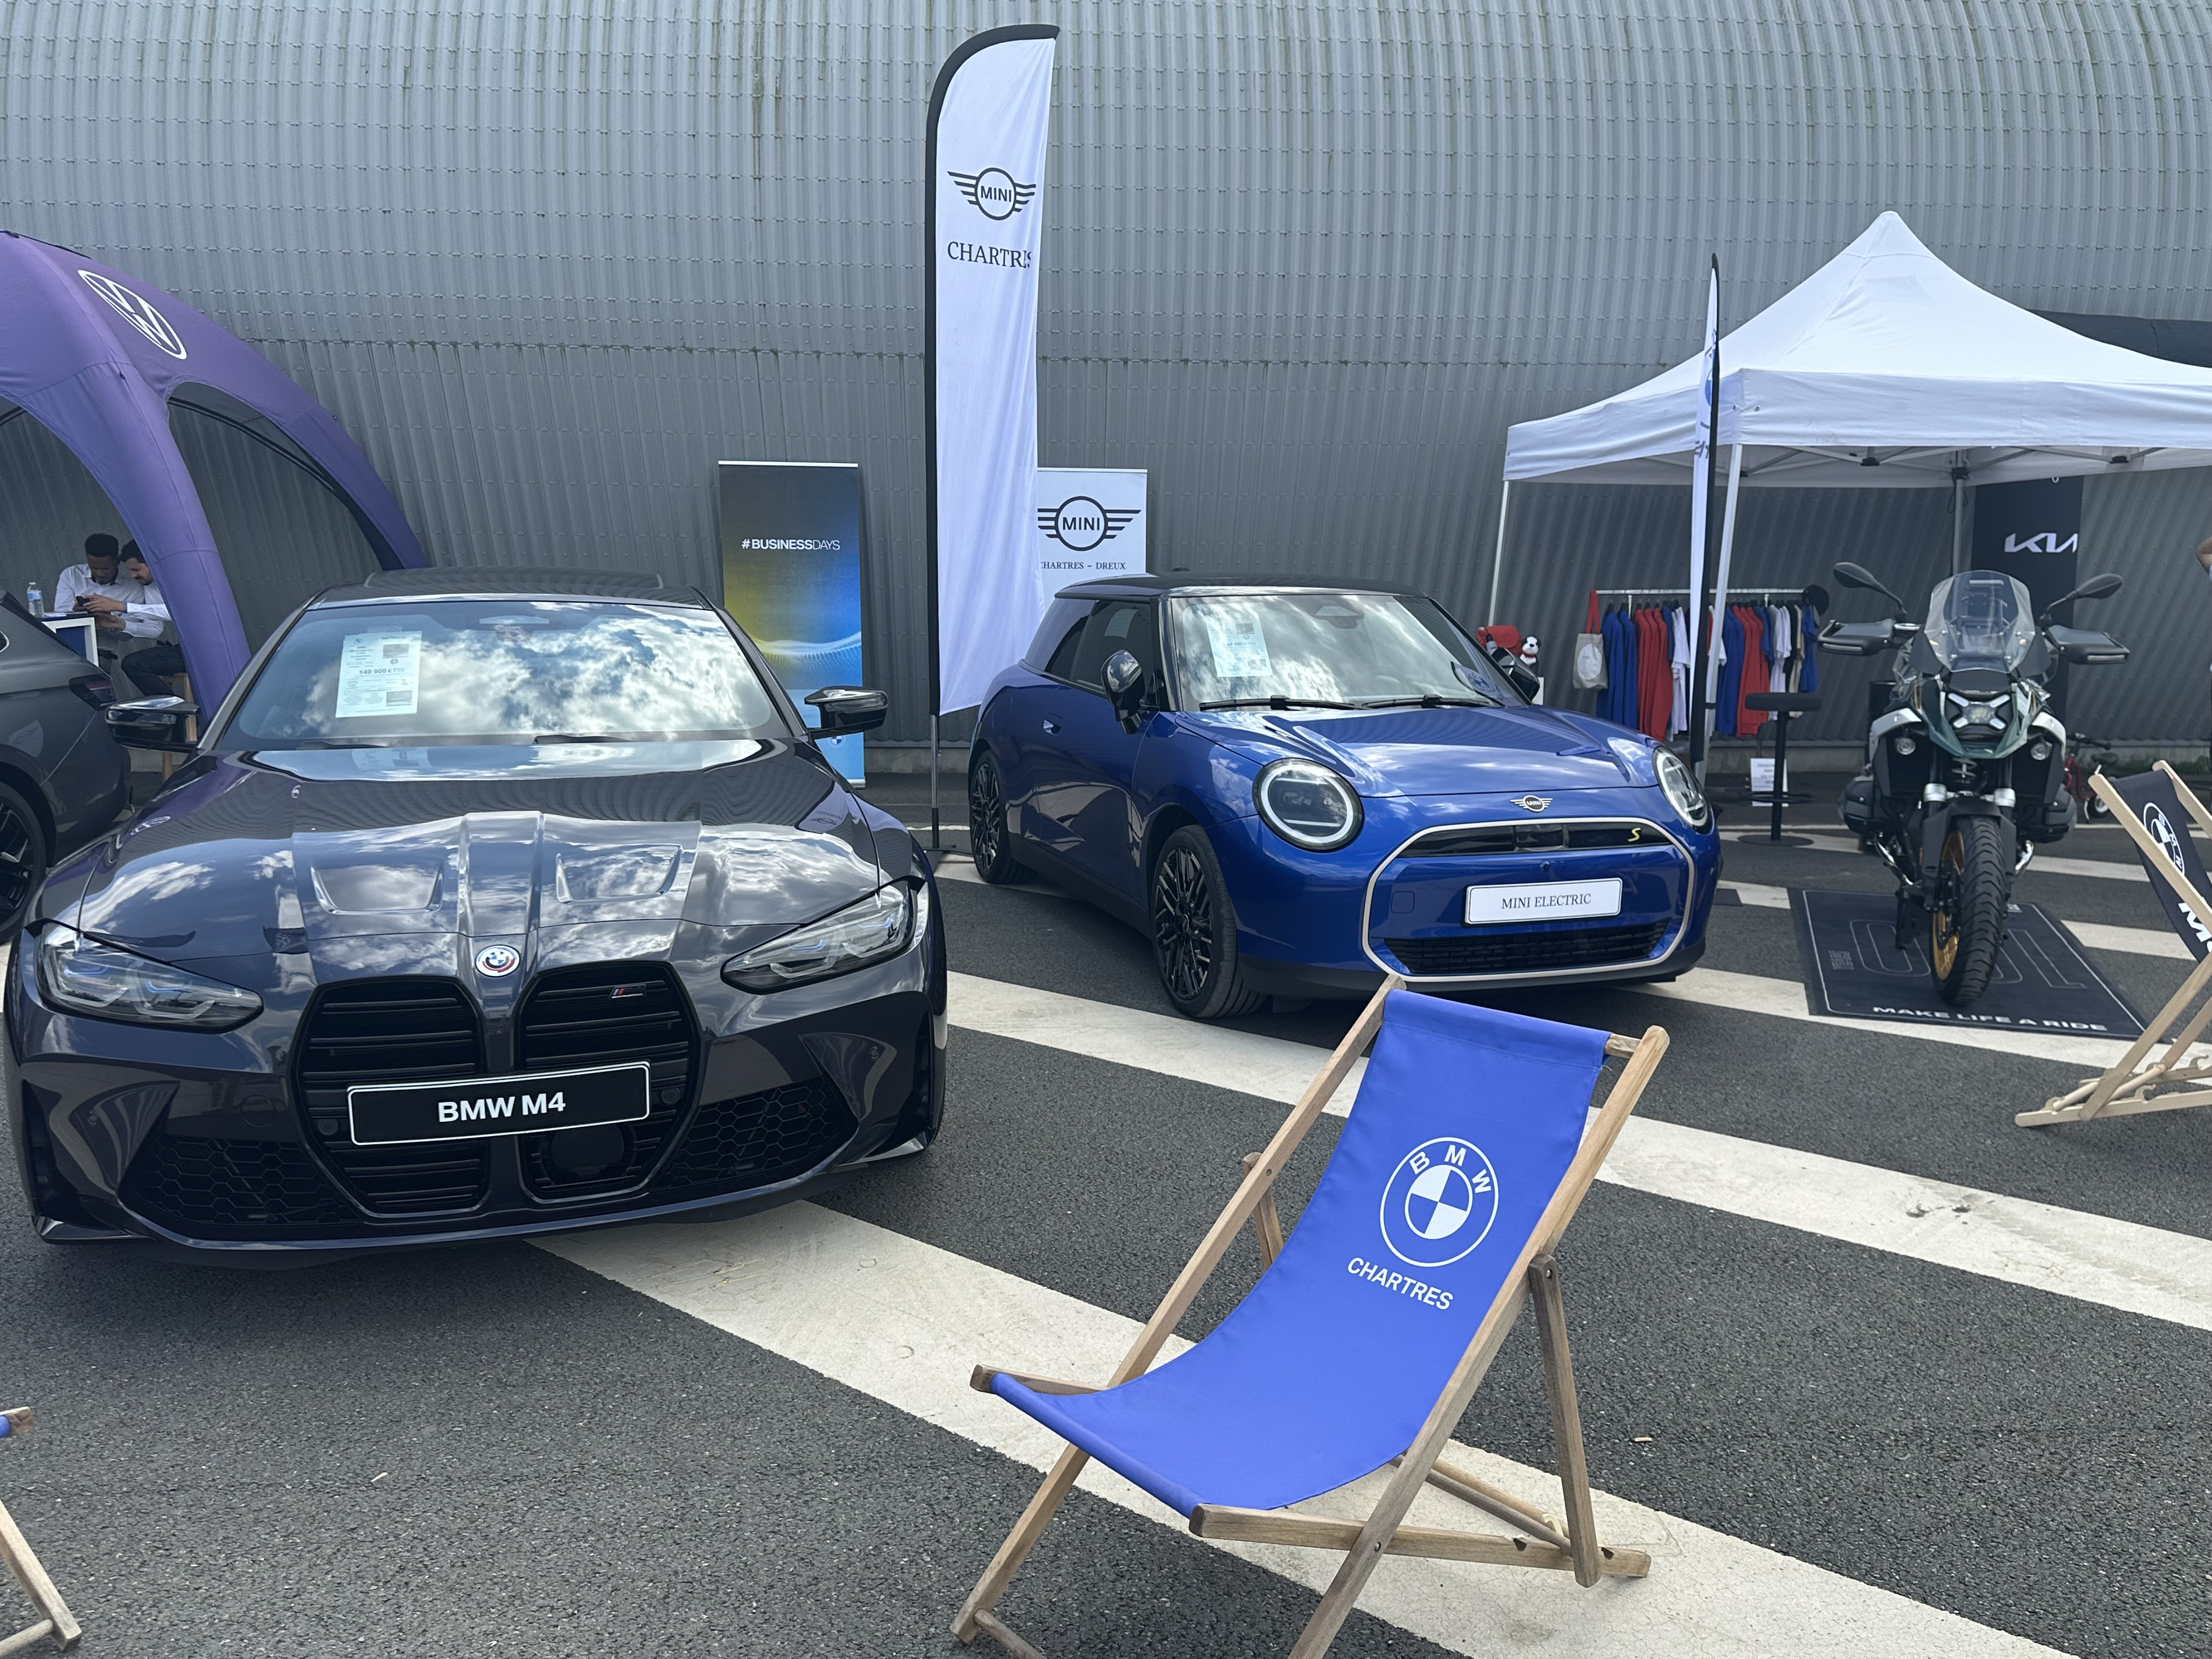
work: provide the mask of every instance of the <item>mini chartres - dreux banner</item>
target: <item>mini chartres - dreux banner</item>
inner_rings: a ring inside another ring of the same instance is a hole
[[[932,98],[928,131],[927,414],[929,424],[930,553],[936,713],[976,706],[994,674],[1019,658],[1036,623],[1039,574],[1036,556],[1036,299],[1051,78],[1058,29],[1045,24],[993,29],[963,44],[941,69]]]

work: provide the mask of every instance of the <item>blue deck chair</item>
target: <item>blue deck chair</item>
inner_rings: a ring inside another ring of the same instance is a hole
[[[31,1601],[40,1618],[31,1625],[0,1638],[0,1653],[17,1653],[42,1640],[51,1639],[58,1649],[67,1650],[77,1644],[81,1629],[5,1506],[0,1503],[0,1560]],[[27,1407],[0,1410],[0,1439],[9,1439],[30,1427],[33,1414]]]
[[[1314,1659],[1325,1653],[1383,1553],[1571,1571],[1581,1583],[1649,1571],[1643,1552],[1603,1548],[1596,1540],[1553,1249],[1666,1049],[1668,1036],[1656,1026],[1636,1040],[1419,994],[1388,979],[1261,1154],[1111,1379],[1101,1387],[979,1366],[970,1381],[1054,1430],[1070,1443],[962,1609],[953,1632],[964,1643],[984,1632],[1017,1656],[1040,1656],[994,1609],[1087,1460],[1096,1457],[1184,1516],[1197,1536],[1329,1548],[1346,1557],[1291,1654]],[[1438,1457],[1528,1296],[1535,1307],[1566,1516],[1557,1522]],[[1373,1056],[1326,1171],[1286,1243],[1275,1218],[1272,1185],[1371,1038]],[[1213,1268],[1249,1221],[1268,1262],[1255,1287],[1209,1335],[1157,1370],[1152,1363]],[[1508,1522],[1515,1537],[1401,1525],[1424,1482]],[[1395,1462],[1400,1467],[1365,1523],[1287,1512],[1285,1506],[1337,1488]],[[1628,1061],[1595,1120],[1588,1109],[1608,1054]]]

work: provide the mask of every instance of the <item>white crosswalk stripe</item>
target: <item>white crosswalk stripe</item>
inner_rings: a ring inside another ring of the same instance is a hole
[[[2204,1329],[2212,1329],[2212,1241],[1640,1116],[1632,1120],[1601,1176],[1601,1181],[2002,1280]],[[1295,1101],[1322,1062],[1322,1052],[1308,1045],[961,974],[952,975],[949,1018],[954,1025],[1279,1102]],[[1350,1104],[1364,1070],[1357,1069],[1336,1097],[1338,1113]]]
[[[1022,1413],[965,1386],[971,1364],[988,1361],[1076,1379],[1106,1377],[1139,1328],[1130,1319],[935,1247],[810,1204],[799,1204],[727,1224],[630,1228],[540,1239],[546,1250],[894,1407],[1037,1470],[1048,1466],[1061,1443]],[[1799,1659],[2026,1659],[2053,1650],[1650,1509],[1601,1492],[1594,1497],[1601,1537],[1651,1553],[1650,1577],[1583,1590],[1565,1575],[1387,1558],[1359,1602],[1365,1612],[1455,1652],[1488,1655],[1509,1642],[1516,1653],[1565,1659],[1677,1659],[1686,1653],[1729,1659],[1788,1653]],[[1557,1508],[1557,1482],[1538,1470],[1462,1446],[1451,1455],[1543,1509]],[[1316,1551],[1213,1544],[1317,1591],[1341,1558]],[[1180,1518],[1116,1475],[1091,1464],[1082,1484],[1097,1497],[1179,1532]],[[1304,1505],[1311,1513],[1355,1515],[1374,1498],[1374,1478]],[[1438,1493],[1424,1493],[1412,1522],[1468,1528],[1468,1513]],[[966,1541],[978,1572],[999,1540],[980,1535]]]

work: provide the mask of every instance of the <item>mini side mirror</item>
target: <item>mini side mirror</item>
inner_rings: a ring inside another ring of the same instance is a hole
[[[125,746],[170,752],[191,753],[198,747],[192,725],[200,712],[198,706],[177,696],[170,696],[109,704],[102,710],[112,736]]]
[[[1117,650],[1108,657],[1103,667],[1103,679],[1109,699],[1119,723],[1126,732],[1135,732],[1141,718],[1146,676],[1142,665],[1132,653]]]
[[[883,690],[852,686],[829,686],[808,694],[803,702],[817,711],[818,723],[812,730],[812,735],[823,738],[848,735],[876,728],[883,724],[888,713],[888,696]]]

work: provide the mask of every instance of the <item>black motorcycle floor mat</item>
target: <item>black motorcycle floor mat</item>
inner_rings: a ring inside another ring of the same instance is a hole
[[[2143,1031],[2143,1021],[2123,994],[2086,959],[2068,933],[2039,906],[2014,904],[2008,919],[2008,937],[1987,990],[1972,1004],[1957,1008],[1943,1001],[1930,974],[1926,921],[1917,910],[1907,913],[1917,921],[1901,951],[1895,945],[1896,900],[1887,895],[1792,889],[1791,894],[1811,1012],[1848,1018],[2018,1030],[2096,1037],[2133,1038]]]

